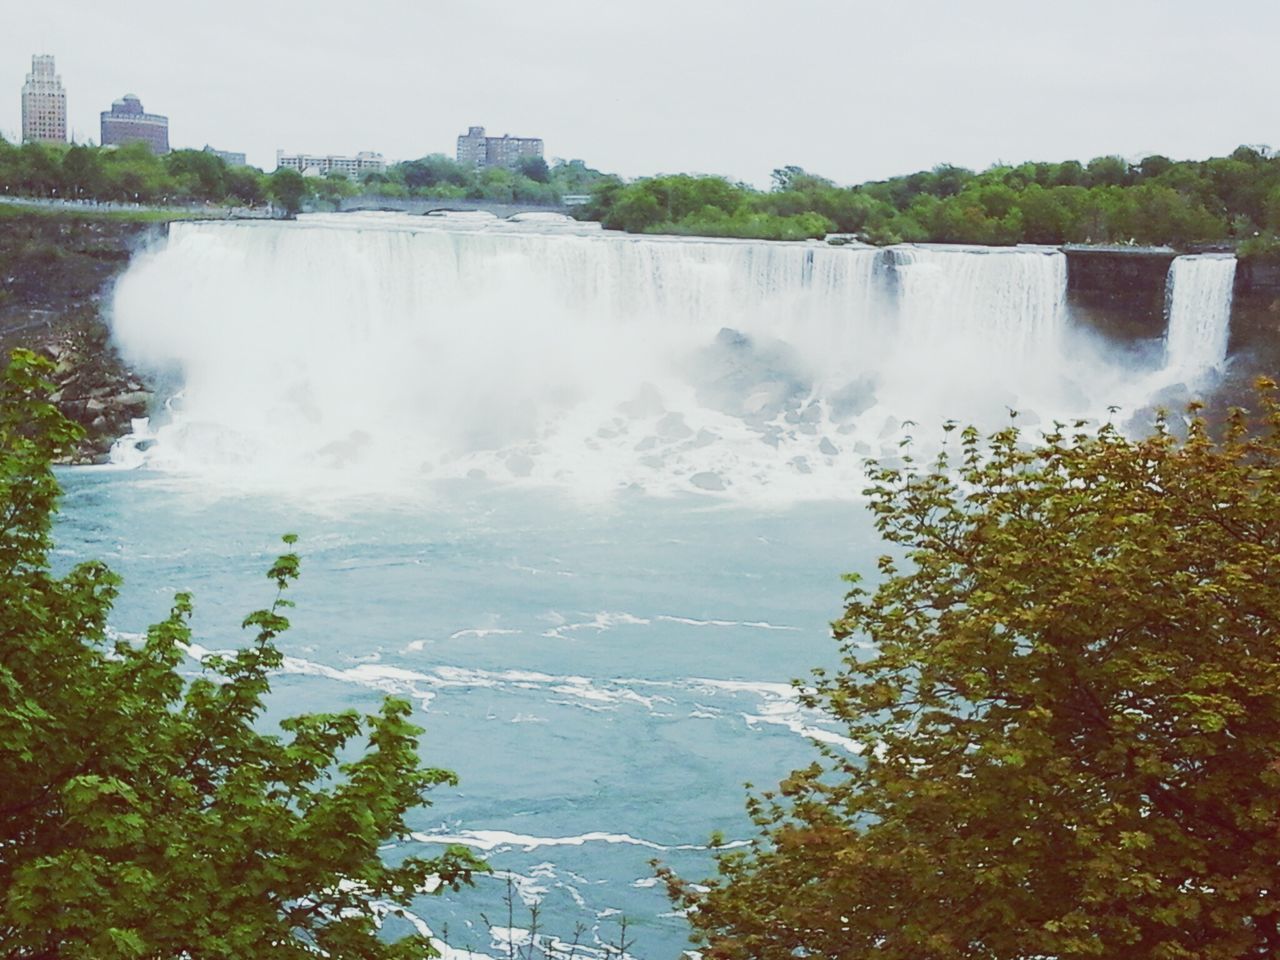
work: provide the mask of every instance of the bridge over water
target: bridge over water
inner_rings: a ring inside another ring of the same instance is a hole
[[[414,214],[426,214],[436,212],[488,212],[500,218],[507,218],[520,213],[550,213],[569,214],[572,208],[565,204],[508,203],[486,200],[401,198],[371,195],[362,195],[342,199],[338,208],[340,212],[371,211],[390,211]]]

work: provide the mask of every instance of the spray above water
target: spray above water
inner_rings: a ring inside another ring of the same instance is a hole
[[[566,224],[389,217],[314,217],[295,223],[173,224],[167,245],[135,262],[116,289],[114,333],[129,362],[167,375],[179,388],[168,412],[146,430],[146,453],[125,442],[120,451],[158,468],[269,488],[413,491],[436,479],[479,475],[502,482],[553,483],[596,495],[633,487],[656,493],[697,490],[786,500],[857,496],[865,457],[896,454],[907,420],[920,438],[948,418],[996,426],[1012,408],[1046,417],[1087,415],[1124,400],[1130,372],[1079,347],[1065,313],[1066,262],[1060,251],[1037,248],[839,248],[826,245],[629,237]]]

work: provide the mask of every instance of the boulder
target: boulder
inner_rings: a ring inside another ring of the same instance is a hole
[[[701,471],[690,476],[689,481],[692,485],[700,489],[713,492],[726,490],[726,486],[722,477],[717,473],[710,471]]]

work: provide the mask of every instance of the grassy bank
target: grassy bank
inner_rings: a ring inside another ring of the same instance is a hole
[[[36,218],[72,221],[113,221],[123,223],[150,224],[199,219],[223,219],[222,213],[147,207],[129,208],[51,206],[43,203],[15,200],[0,203],[0,222],[11,222],[31,218]]]

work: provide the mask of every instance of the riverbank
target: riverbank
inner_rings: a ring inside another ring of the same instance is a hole
[[[112,343],[102,307],[116,278],[126,269],[134,253],[164,237],[164,219],[127,214],[155,214],[159,211],[102,212],[94,215],[53,208],[35,209],[0,203],[0,347],[5,355],[18,346],[32,349],[54,360],[55,401],[64,415],[85,427],[86,436],[68,462],[79,463],[105,462],[114,438],[127,431],[132,418],[146,415],[152,396],[143,379],[126,369]]]

